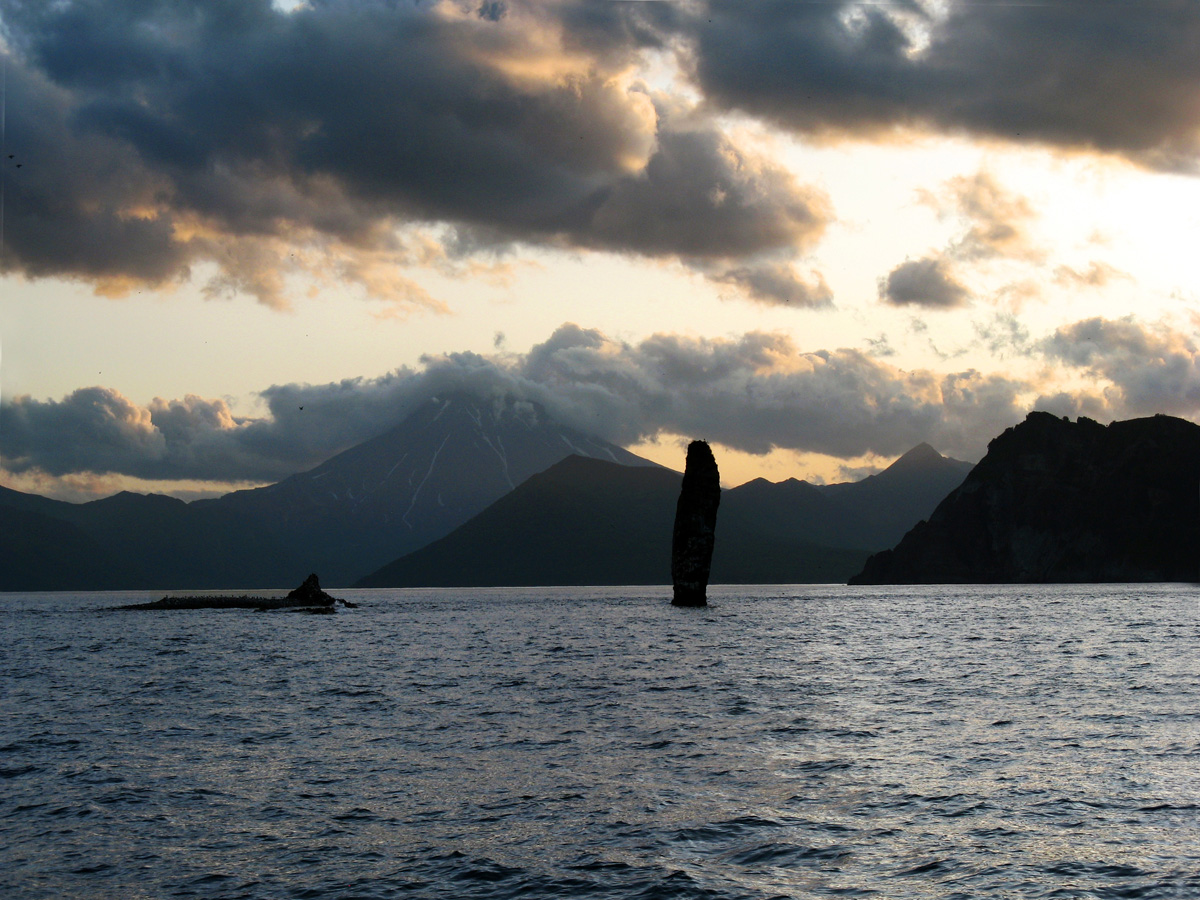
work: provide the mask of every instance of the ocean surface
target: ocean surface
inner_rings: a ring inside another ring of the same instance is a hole
[[[104,608],[152,594],[0,594],[0,898],[756,898],[1200,898],[1200,588],[1189,585],[1090,586],[862,588],[811,586],[713,588],[708,610],[673,609],[666,588],[339,591],[362,607],[328,616],[240,611],[114,612]]]

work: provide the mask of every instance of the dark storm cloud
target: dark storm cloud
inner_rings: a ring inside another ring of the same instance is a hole
[[[666,434],[700,436],[755,454],[778,447],[850,457],[871,453],[896,455],[923,441],[968,458],[979,455],[990,438],[1023,415],[1018,397],[1030,387],[1014,380],[967,371],[949,374],[900,370],[857,350],[802,352],[783,334],[750,333],[735,339],[707,340],[660,333],[636,344],[623,343],[594,330],[566,324],[527,354],[490,357],[467,353],[425,358],[419,370],[403,369],[376,380],[355,379],[326,385],[281,385],[261,392],[269,412],[261,417],[235,418],[224,401],[193,397],[138,406],[115,391],[99,387],[81,389],[58,401],[16,397],[0,405],[0,450],[6,470],[15,473],[117,473],[158,480],[182,479],[220,481],[273,480],[315,465],[339,451],[396,425],[421,402],[448,391],[466,391],[480,397],[505,396],[539,403],[557,420],[624,445]]]
[[[653,253],[674,253],[697,258],[739,257],[806,242],[820,233],[831,214],[823,194],[798,188],[790,175],[774,165],[741,152],[727,137],[705,125],[675,124],[676,113],[660,109],[661,121],[668,129],[659,133],[658,146],[640,175],[616,182],[603,198],[592,217],[600,246],[616,246]]]
[[[522,243],[673,258],[761,300],[822,306],[824,292],[779,282],[780,264],[813,244],[832,214],[824,195],[796,183],[783,169],[740,148],[712,117],[723,108],[741,109],[805,133],[881,135],[900,125],[1109,150],[1157,167],[1193,168],[1200,129],[1200,6],[1186,2],[951,2],[942,13],[915,1],[880,3],[710,0],[688,4],[541,0],[419,3],[318,0],[285,14],[265,0],[74,0],[50,4],[0,0],[8,57],[8,138],[23,167],[5,166],[7,270],[87,279],[106,292],[185,278],[198,262],[217,265],[213,290],[233,289],[281,306],[291,247],[313,247],[308,272],[328,275],[347,254],[391,254],[395,265],[410,263],[396,226],[441,226],[450,253],[477,253]],[[701,91],[698,112],[633,81],[633,69],[657,51],[679,53]],[[1011,251],[1010,217],[970,234],[960,253]],[[401,302],[438,305],[406,285],[377,278],[362,282],[370,291],[392,291]]]
[[[249,291],[266,303],[281,303],[282,242],[337,245],[341,253],[404,253],[393,228],[406,224],[446,225],[460,233],[448,241],[451,251],[523,242],[682,259],[703,271],[720,273],[791,253],[815,240],[831,215],[823,195],[797,184],[782,168],[739,149],[716,125],[633,82],[627,74],[638,53],[668,34],[673,12],[656,4],[315,2],[290,14],[274,10],[267,0],[90,0],[41,5],[0,0],[9,43],[8,144],[26,161],[21,170],[7,169],[8,267],[48,275],[155,283],[186,276],[190,263],[213,262],[223,271],[216,285]]]
[[[694,78],[710,101],[768,118],[803,133],[878,135],[899,125],[1114,152],[1156,168],[1195,170],[1200,136],[1200,54],[1200,5],[1184,0],[1148,0],[1136,3],[1053,0],[1026,3],[951,0],[943,15],[924,3],[792,2],[788,0],[707,0],[694,6],[688,29]]]
[[[952,276],[945,259],[937,256],[905,261],[890,272],[887,277],[879,281],[879,297],[891,305],[919,306],[934,309],[946,309],[964,305],[970,297],[969,291]]]
[[[79,471],[102,472],[125,472],[140,465],[142,460],[161,458],[165,448],[164,435],[153,426],[149,410],[137,406],[118,393],[106,388],[94,387],[77,390],[60,402],[40,403],[20,396],[0,407],[0,444],[6,465],[19,472],[34,467],[55,475]]]
[[[37,73],[13,64],[6,75],[7,149],[14,158],[0,160],[0,175],[4,180],[5,208],[5,244],[0,262],[6,269],[18,266],[31,276],[66,274],[97,281],[126,277],[157,285],[186,271],[187,253],[172,234],[172,220],[153,209],[160,183],[140,165],[135,150],[117,140],[97,139],[86,146],[77,138],[70,96]]]

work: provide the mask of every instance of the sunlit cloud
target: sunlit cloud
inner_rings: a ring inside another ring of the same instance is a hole
[[[471,353],[429,356],[418,370],[402,369],[380,379],[357,379],[324,385],[280,385],[260,392],[270,411],[264,418],[235,417],[224,401],[193,397],[138,406],[110,388],[83,388],[57,401],[16,396],[0,407],[0,445],[8,471],[40,470],[52,474],[117,472],[147,479],[269,480],[314,465],[336,452],[392,427],[417,405],[442,392],[461,391],[484,397],[502,395],[539,403],[558,421],[628,446],[668,433],[701,435],[746,453],[763,454],[781,448],[847,458],[866,454],[895,455],[926,439],[961,453],[977,452],[991,435],[1021,415],[1020,396],[1029,386],[1008,378],[965,370],[949,374],[901,370],[854,349],[802,352],[784,334],[752,333],[729,339],[701,339],[661,333],[636,343],[621,342],[593,329],[566,324],[527,353],[487,357]]]
[[[968,225],[961,237],[955,239],[948,251],[950,255],[968,262],[1002,257],[1036,262],[1044,258],[1044,251],[1035,244],[1028,230],[1028,224],[1037,217],[1028,199],[1005,188],[985,171],[974,175],[952,178],[943,188],[942,201],[950,201],[951,209],[964,219]]]
[[[1132,280],[1132,275],[1102,261],[1093,260],[1088,264],[1087,268],[1081,271],[1065,264],[1057,266],[1054,270],[1054,283],[1061,286],[1081,289],[1102,288],[1117,280]]]
[[[204,289],[211,296],[247,295],[268,306],[287,310],[291,276],[335,277],[396,308],[447,309],[412,277],[413,257],[394,235],[412,227],[440,227],[450,255],[485,255],[516,246],[587,250],[682,261],[751,297],[819,306],[820,293],[767,276],[765,259],[785,260],[813,246],[831,215],[828,199],[772,161],[738,146],[710,116],[681,98],[654,93],[637,77],[641,52],[661,48],[670,15],[621,3],[608,10],[573,3],[487,4],[438,3],[408,7],[337,3],[277,5],[251,0],[233,18],[206,4],[0,6],[14,39],[8,58],[8,129],[26,163],[6,174],[8,239],[2,266],[29,276],[83,279],[107,294],[186,281],[201,263],[218,268]]]
[[[1113,414],[1119,416],[1165,413],[1188,416],[1200,412],[1200,352],[1193,338],[1162,324],[1144,324],[1130,317],[1118,320],[1097,317],[1061,327],[1042,343],[1043,352],[1050,358],[1081,370],[1107,384],[1102,395]]]

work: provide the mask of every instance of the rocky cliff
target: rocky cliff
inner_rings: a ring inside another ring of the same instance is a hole
[[[1103,425],[1084,417],[1075,422],[1036,412],[992,441],[987,455],[926,521],[915,526],[894,549],[874,554],[851,584],[1194,581],[1200,576],[1200,425],[1164,415]]]

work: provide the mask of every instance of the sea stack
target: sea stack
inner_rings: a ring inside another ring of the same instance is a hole
[[[720,498],[719,472],[712,452],[706,441],[690,442],[687,450],[685,470],[674,523],[672,547],[673,606],[706,607],[706,593],[713,551],[716,519]]]
[[[318,576],[312,572],[299,587],[289,592],[286,599],[296,605],[327,606],[334,606],[335,598],[323,591],[320,586]]]

